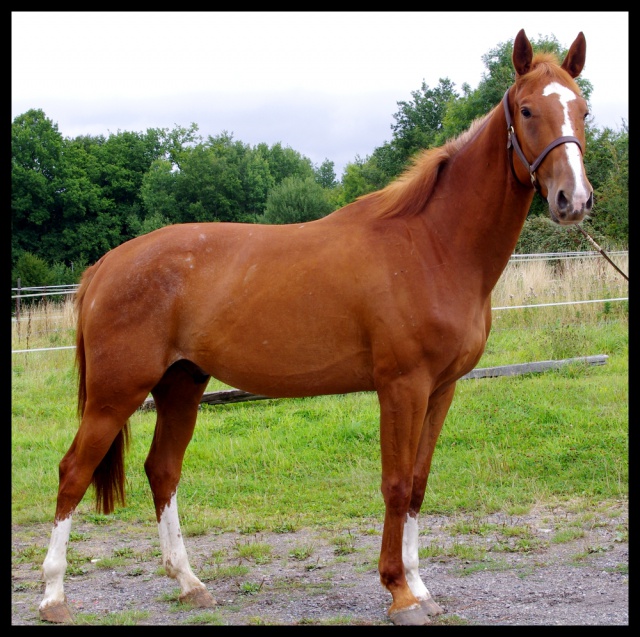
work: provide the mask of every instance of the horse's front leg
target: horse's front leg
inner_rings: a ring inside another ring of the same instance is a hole
[[[382,468],[382,481],[381,488],[386,508],[379,566],[380,580],[392,595],[393,601],[388,612],[392,623],[400,625],[421,625],[430,623],[429,616],[412,590],[406,576],[403,556],[404,530],[413,491],[413,473],[427,406],[428,393],[425,383],[406,378],[389,383],[378,389],[381,423],[380,433]]]
[[[413,472],[413,485],[410,503],[404,526],[403,543],[403,561],[407,580],[411,590],[427,614],[433,616],[445,612],[435,601],[419,575],[418,538],[419,532],[418,515],[423,501],[435,446],[453,398],[455,387],[455,382],[444,390],[434,393],[429,399],[428,407],[421,436]]]

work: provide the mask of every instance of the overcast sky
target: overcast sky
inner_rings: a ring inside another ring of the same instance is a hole
[[[390,138],[398,101],[411,101],[411,92],[420,89],[423,81],[433,89],[442,77],[451,79],[459,93],[463,82],[476,89],[486,68],[481,57],[501,44],[512,41],[521,27],[531,39],[553,36],[567,49],[581,30],[588,41],[586,64],[582,75],[594,85],[590,103],[596,126],[620,129],[623,120],[628,123],[629,45],[629,12],[569,12],[19,12],[12,12],[12,119],[30,109],[42,109],[66,137],[188,126],[195,122],[204,138],[227,131],[236,139],[249,145],[283,143],[319,164],[327,158],[334,162],[338,179],[346,163],[366,157]]]

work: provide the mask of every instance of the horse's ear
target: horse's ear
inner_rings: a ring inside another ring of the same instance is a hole
[[[586,40],[582,32],[580,32],[571,46],[562,64],[562,68],[567,71],[572,78],[575,78],[579,76],[584,66],[586,55]]]
[[[512,61],[517,75],[523,75],[530,71],[533,54],[533,50],[523,28],[518,33],[515,39],[513,48]]]

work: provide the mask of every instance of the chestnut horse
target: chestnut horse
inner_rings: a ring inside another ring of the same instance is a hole
[[[72,516],[90,484],[95,484],[98,509],[109,514],[124,497],[124,454],[129,418],[151,392],[158,410],[154,438],[144,466],[152,491],[166,573],[179,582],[181,600],[202,608],[216,603],[191,568],[179,526],[177,495],[183,457],[194,430],[199,403],[210,376],[245,391],[272,397],[296,397],[366,391],[377,391],[380,409],[381,487],[385,511],[379,566],[380,581],[393,597],[387,614],[395,625],[425,624],[442,611],[423,583],[418,569],[418,519],[435,446],[459,378],[474,368],[483,352],[491,324],[490,294],[512,254],[536,190],[547,200],[551,218],[559,224],[579,223],[592,208],[592,190],[583,166],[587,106],[574,79],[583,69],[587,43],[580,32],[561,63],[550,53],[535,54],[523,30],[515,37],[512,58],[516,79],[499,104],[456,139],[420,154],[405,173],[389,185],[313,222],[280,226],[231,223],[193,223],[166,227],[126,242],[106,254],[85,272],[77,295],[77,353],[81,425],[59,468],[59,487],[53,530],[43,568],[46,589],[39,610],[41,619],[59,624],[73,621],[62,587]]]

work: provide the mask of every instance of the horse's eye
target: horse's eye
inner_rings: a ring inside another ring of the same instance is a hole
[[[583,120],[584,118],[585,122],[587,118],[590,114],[588,110],[587,112],[585,112]]]
[[[526,117],[527,119],[531,117],[531,112],[528,108],[524,107],[522,108],[521,109],[521,113],[525,119]]]

